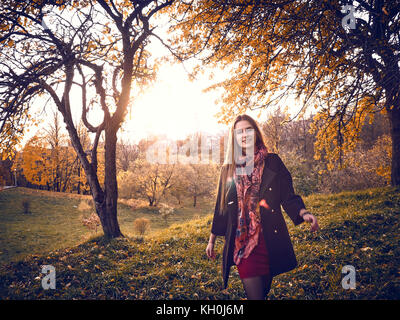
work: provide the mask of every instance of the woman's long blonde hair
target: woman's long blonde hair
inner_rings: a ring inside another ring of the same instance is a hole
[[[225,158],[221,170],[219,178],[220,182],[217,189],[217,195],[220,189],[226,192],[221,192],[219,207],[219,214],[224,214],[226,207],[226,197],[233,183],[233,175],[236,165],[234,154],[235,149],[239,147],[237,144],[234,133],[236,123],[243,120],[247,120],[251,124],[254,129],[256,139],[255,140],[255,146],[264,146],[268,150],[265,141],[264,136],[257,122],[250,116],[245,114],[240,115],[236,116],[229,131],[228,144]]]

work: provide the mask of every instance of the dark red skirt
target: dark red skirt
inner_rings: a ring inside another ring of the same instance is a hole
[[[269,264],[268,253],[265,242],[262,232],[260,232],[257,246],[255,247],[247,258],[242,258],[237,268],[241,279],[246,278],[260,276],[269,274]]]

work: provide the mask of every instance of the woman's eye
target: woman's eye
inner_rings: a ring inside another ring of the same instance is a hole
[[[235,129],[235,132],[237,135],[242,134],[245,132],[246,134],[250,134],[254,132],[254,129],[252,128],[247,128],[245,129]]]

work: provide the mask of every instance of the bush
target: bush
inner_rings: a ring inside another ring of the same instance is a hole
[[[92,203],[94,203],[89,201],[91,200],[82,200],[79,205],[78,208],[79,211],[81,212],[93,210],[93,206]]]
[[[173,207],[169,206],[166,204],[161,204],[162,207],[159,210],[159,212],[164,220],[167,225],[167,223],[168,217],[172,214],[173,214],[175,209]]]
[[[149,229],[150,225],[150,220],[146,218],[136,218],[134,222],[134,228],[136,232],[143,236],[148,229]]]
[[[23,210],[24,214],[31,214],[30,207],[30,201],[28,200],[23,200],[22,203]]]
[[[321,183],[318,191],[324,193],[334,193],[344,191],[350,191],[359,190],[376,187],[382,187],[390,185],[391,163],[391,140],[389,136],[383,135],[376,142],[369,150],[364,149],[359,145],[351,152],[344,155],[343,160],[346,165],[344,169],[339,169],[337,164],[332,170],[323,172],[321,179]]]
[[[86,200],[89,206],[93,208],[95,208],[95,206],[93,198],[90,197],[90,198]]]
[[[282,155],[282,159],[285,165],[288,169],[291,174],[293,182],[293,186],[296,193],[302,196],[306,196],[312,194],[317,190],[318,184],[318,174],[320,163],[310,160],[302,158],[298,153],[294,152],[288,152],[284,155]]]
[[[97,233],[97,227],[100,226],[100,220],[98,216],[98,215],[94,212],[93,211],[89,217],[82,217],[82,224],[88,228],[96,233]]]

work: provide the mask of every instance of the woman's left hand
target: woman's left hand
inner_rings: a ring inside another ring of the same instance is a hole
[[[316,217],[310,213],[304,213],[302,217],[303,217],[304,221],[311,223],[310,231],[313,232],[317,231],[319,228],[319,226]]]

